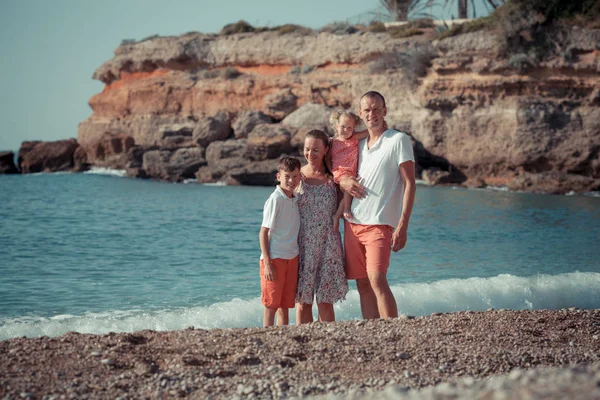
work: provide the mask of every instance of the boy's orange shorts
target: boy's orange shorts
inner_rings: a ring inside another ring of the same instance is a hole
[[[260,259],[261,296],[263,305],[270,308],[294,308],[297,287],[298,275],[298,266],[299,256],[292,259],[284,259],[278,258],[270,260],[275,272],[275,281],[267,281],[264,276],[264,260]]]
[[[368,277],[367,271],[374,271],[387,273],[391,252],[391,240],[393,232],[393,228],[388,225],[366,225],[352,224],[345,220],[344,231],[344,242],[346,274],[346,278],[350,280],[359,279]]]

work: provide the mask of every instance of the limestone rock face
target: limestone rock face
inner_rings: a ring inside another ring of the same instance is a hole
[[[52,142],[30,141],[23,142],[18,154],[18,161],[19,167],[22,173],[50,172],[69,171],[73,169],[74,165],[74,154],[79,145],[75,139],[64,140]]]
[[[190,148],[182,148],[175,150],[152,150],[148,151],[143,154],[143,169],[148,176],[152,178],[179,182],[185,179],[190,179],[194,178],[196,173],[201,167],[207,165],[204,156],[204,149],[197,147]]]
[[[209,117],[203,118],[197,122],[192,135],[194,141],[199,145],[205,147],[213,141],[226,139],[233,133],[231,128],[230,121],[226,113],[220,113],[214,117]]]
[[[267,115],[260,111],[244,111],[239,114],[235,120],[232,126],[234,132],[235,138],[240,139],[247,138],[249,134],[254,128],[256,126],[262,124],[270,124],[274,122],[273,118]]]
[[[318,127],[328,133],[333,134],[333,130],[329,128],[329,120],[332,112],[331,108],[321,104],[307,103],[300,107],[281,121],[282,125],[298,129],[309,126]]]
[[[89,101],[94,113],[79,125],[78,141],[88,164],[125,168],[134,176],[151,176],[159,179],[180,180],[193,174],[202,182],[222,181],[243,184],[271,183],[273,161],[284,153],[300,157],[306,133],[313,128],[332,133],[328,120],[332,109],[341,108],[357,111],[359,97],[368,90],[377,90],[386,97],[388,125],[411,135],[416,156],[418,177],[433,184],[458,184],[468,186],[502,185],[521,190],[549,193],[585,192],[596,189],[600,173],[600,30],[563,29],[559,32],[547,32],[561,51],[546,55],[541,62],[518,64],[510,57],[501,57],[500,38],[484,30],[430,42],[424,35],[397,40],[385,33],[362,32],[343,35],[326,33],[281,35],[275,32],[251,33],[226,36],[188,34],[177,37],[161,37],[118,47],[113,58],[96,70],[94,77],[107,85]],[[188,149],[183,161],[172,160],[178,149]],[[409,55],[410,63],[399,63],[401,54]],[[228,68],[237,70],[236,74],[226,73]]]
[[[19,172],[14,162],[14,153],[10,151],[0,152],[0,174],[15,174]]]
[[[279,125],[257,125],[250,134],[247,140],[245,157],[254,161],[260,161],[275,158],[282,154],[290,152],[292,148],[290,141],[291,137],[290,131]]]

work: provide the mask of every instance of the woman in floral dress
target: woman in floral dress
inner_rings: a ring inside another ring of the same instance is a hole
[[[348,288],[344,267],[342,244],[339,231],[333,229],[333,218],[338,206],[337,189],[332,177],[327,171],[324,160],[329,148],[329,138],[323,131],[313,130],[306,134],[304,149],[304,156],[309,164],[301,168],[302,180],[297,193],[300,214],[299,251],[299,275],[296,299],[296,319],[298,324],[312,322],[312,304],[315,298],[318,306],[319,321],[335,321],[333,303],[345,299]]]

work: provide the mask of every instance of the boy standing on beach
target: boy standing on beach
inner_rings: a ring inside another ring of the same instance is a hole
[[[263,317],[263,326],[273,326],[277,309],[281,308],[277,321],[277,325],[288,325],[289,309],[294,307],[298,276],[298,260],[299,250],[297,241],[300,224],[299,212],[296,199],[293,193],[301,178],[300,171],[301,165],[299,160],[289,157],[279,159],[277,177],[279,184],[264,205],[263,219],[259,235],[259,239],[261,251],[260,270],[262,303],[265,307]]]

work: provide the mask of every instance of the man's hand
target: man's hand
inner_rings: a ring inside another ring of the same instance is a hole
[[[404,248],[406,244],[407,240],[407,230],[402,228],[398,228],[393,232],[392,237],[392,249],[395,253],[396,252]]]
[[[274,268],[273,267],[270,262],[264,261],[264,275],[266,280],[269,281],[274,281],[276,277]]]
[[[367,194],[366,188],[358,182],[361,178],[357,177],[343,176],[340,182],[340,187],[344,192],[349,193],[352,197],[360,199],[364,198]]]

